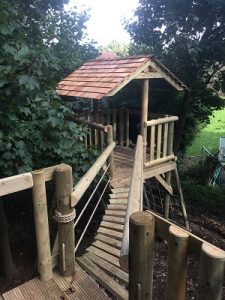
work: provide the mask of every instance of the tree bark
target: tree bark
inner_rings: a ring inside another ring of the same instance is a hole
[[[17,275],[17,271],[15,265],[13,261],[9,240],[7,221],[4,209],[3,201],[0,197],[0,273],[8,279],[12,279],[13,278]]]

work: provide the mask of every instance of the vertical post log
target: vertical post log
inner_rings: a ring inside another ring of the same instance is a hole
[[[114,175],[114,155],[113,151],[112,151],[109,157],[108,162],[110,165],[109,170],[109,174],[111,178],[112,179]],[[107,144],[110,145],[113,141],[113,129],[112,125],[108,125],[107,128]]]
[[[165,195],[164,211],[164,218],[167,219],[169,218],[169,211],[170,199],[170,195],[167,191]],[[166,173],[165,176],[165,180],[168,185],[171,185],[171,171],[170,171]]]
[[[201,248],[200,267],[200,274],[198,288],[198,295],[197,300],[222,300],[222,291],[224,276],[224,271],[225,255],[223,251],[207,243],[203,243]]]
[[[129,300],[135,300],[139,299],[146,300],[152,300],[152,290],[153,268],[153,259],[154,241],[155,225],[155,221],[154,217],[150,214],[146,212],[137,212],[132,214],[130,218],[129,241]]]
[[[124,110],[122,109],[120,109],[119,114],[119,142],[120,146],[123,146],[124,142]]]
[[[126,113],[125,111],[126,115],[126,119],[125,117],[126,121],[126,147],[129,147],[129,109],[126,109]]]
[[[179,194],[181,204],[182,212],[183,215],[186,228],[189,230],[189,224],[187,216],[186,208],[184,199],[182,190],[180,181],[179,174],[176,166],[174,170],[175,173],[175,177],[176,181]]]
[[[117,110],[115,109],[113,109],[112,121],[113,125],[113,136],[116,143],[117,141]]]
[[[38,260],[38,268],[40,275],[41,280],[46,281],[52,278],[51,252],[50,248],[49,227],[48,221],[47,202],[46,196],[45,177],[44,170],[40,170],[32,172],[33,180],[33,186],[32,190],[33,200],[34,215],[37,246]]]
[[[98,109],[99,105],[98,100],[94,99],[93,100],[93,120],[95,123],[99,123],[99,114]],[[94,129],[94,142],[95,146],[98,146],[99,145],[99,141],[98,130],[96,129]]]
[[[72,168],[68,165],[62,165],[64,166],[57,167],[55,171],[56,195],[56,213],[55,218],[58,223],[59,245],[59,271],[62,276],[70,276],[74,273],[75,269],[75,264],[74,245],[75,247],[74,238],[74,219],[75,215],[74,208],[71,208],[70,204],[72,189]]]
[[[142,96],[141,116],[141,134],[143,137],[143,142],[144,150],[143,148],[144,160],[144,164],[146,161],[146,155],[147,137],[147,128],[145,124],[148,120],[148,104],[149,86],[149,81],[148,79],[144,79],[143,81]]]
[[[169,234],[168,257],[168,267],[167,290],[167,295],[166,300],[185,300],[186,275],[187,263],[187,256],[189,236],[186,232],[176,227],[171,225],[169,229]]]

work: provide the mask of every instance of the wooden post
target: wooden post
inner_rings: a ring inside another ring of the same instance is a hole
[[[167,219],[169,218],[169,209],[170,199],[170,195],[167,191],[165,195],[164,211],[164,218]],[[171,185],[171,171],[170,171],[166,173],[165,176],[165,180],[168,185]]]
[[[71,208],[71,195],[73,187],[72,182],[72,168],[68,165],[59,166],[55,171],[56,195],[56,213],[55,218],[58,223],[59,245],[59,271],[62,276],[71,276],[75,271],[75,262],[74,245],[75,247],[74,238],[74,221],[75,213],[74,208]]]
[[[126,115],[126,119],[125,117],[126,123],[126,147],[129,147],[129,109],[126,109],[125,113]]]
[[[148,79],[144,79],[143,82],[142,98],[141,115],[141,135],[143,136],[144,154],[144,164],[146,160],[146,156],[147,134],[147,128],[145,125],[146,122],[147,124],[148,112],[148,104],[149,86],[149,81]]]
[[[139,299],[144,300],[152,300],[152,290],[153,268],[153,258],[154,242],[155,224],[155,220],[153,216],[146,212],[137,212],[132,214],[130,218],[129,245],[129,300],[135,300]]]
[[[198,295],[197,300],[222,300],[222,291],[224,276],[224,270],[225,256],[224,251],[214,247],[214,246],[207,243],[203,243],[201,248],[200,267],[200,274],[198,288]]]
[[[98,107],[99,105],[98,100],[94,99],[93,100],[93,121],[98,124],[99,122],[99,116]],[[96,129],[94,129],[94,142],[95,146],[98,146],[99,145],[99,141],[98,130]]]
[[[178,167],[175,167],[174,172],[175,172],[175,176],[177,184],[177,186],[179,194],[181,204],[182,212],[183,215],[186,228],[189,230],[189,224],[187,216],[185,203],[182,191],[179,175],[177,168]]]
[[[122,109],[120,109],[119,114],[119,145],[122,146],[123,146],[124,142],[124,110]]]
[[[109,164],[110,162],[109,172],[109,176],[110,174],[111,179],[113,179],[114,173],[114,152],[113,149],[109,157],[108,162]],[[112,125],[108,125],[107,128],[107,144],[110,145],[113,141],[113,129]]]
[[[50,249],[49,226],[48,221],[47,202],[46,195],[45,178],[45,174],[44,169],[32,172],[33,182],[33,186],[32,190],[33,200],[34,215],[36,236],[37,245],[38,261],[38,268],[40,275],[41,280],[47,281],[52,278],[51,252]]]
[[[188,246],[189,236],[186,232],[174,226],[169,226],[169,235],[168,258],[168,267],[167,290],[167,295],[166,300],[185,300],[186,273],[187,259]]]
[[[113,109],[112,121],[113,125],[113,136],[116,143],[117,140],[117,110],[115,109]]]

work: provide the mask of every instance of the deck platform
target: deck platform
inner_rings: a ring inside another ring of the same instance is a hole
[[[94,280],[83,270],[82,270],[80,266],[76,265],[76,272],[73,279],[70,277],[65,278],[60,276],[57,271],[54,271],[52,279],[47,282],[42,282],[39,278],[35,278],[9,291],[4,293],[0,298],[2,300],[53,300],[70,300],[74,299],[79,300],[93,300],[91,299],[105,300],[110,299]]]

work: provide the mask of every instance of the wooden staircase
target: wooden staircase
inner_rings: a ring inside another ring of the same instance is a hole
[[[128,274],[121,269],[119,262],[121,244],[127,206],[129,188],[125,186],[120,186],[122,187],[113,188],[110,197],[105,214],[92,244],[86,250],[84,255],[80,257],[77,257],[77,261],[83,269],[84,269],[91,275],[108,291],[118,299],[128,299],[128,293],[126,289],[128,282]]]

